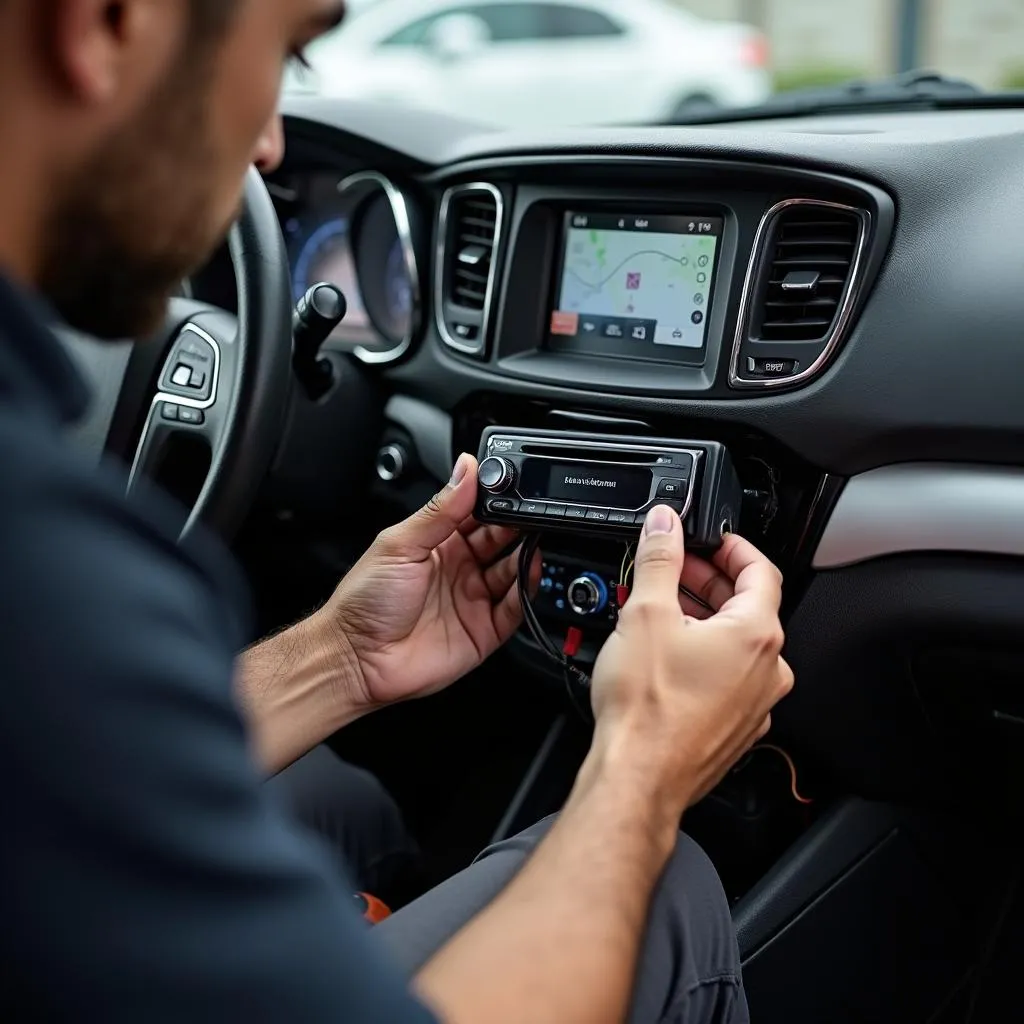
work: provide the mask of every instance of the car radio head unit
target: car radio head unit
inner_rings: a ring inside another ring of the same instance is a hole
[[[636,533],[652,507],[664,503],[674,508],[684,521],[688,543],[694,548],[713,549],[720,545],[723,534],[736,529],[743,493],[727,450],[717,442],[624,437],[491,427],[484,432],[480,448],[480,492],[475,514],[480,522],[511,524],[539,530],[558,529],[623,536]]]

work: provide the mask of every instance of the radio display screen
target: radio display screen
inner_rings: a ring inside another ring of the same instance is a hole
[[[725,218],[705,215],[652,215],[570,212],[566,215],[562,259],[549,330],[549,348],[631,358],[702,362]]]
[[[652,478],[652,470],[641,467],[558,462],[541,459],[527,459],[522,468],[520,490],[523,498],[529,500],[541,500],[628,510],[636,510],[646,505],[650,497]]]

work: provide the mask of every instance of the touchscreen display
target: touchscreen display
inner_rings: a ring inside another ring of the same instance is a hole
[[[724,218],[704,215],[631,215],[570,212],[566,218],[564,249],[555,307],[549,324],[552,345],[594,353],[649,358],[690,358],[703,352]]]
[[[650,469],[638,467],[554,462],[544,459],[529,459],[523,464],[520,489],[523,498],[536,500],[541,499],[560,502],[634,510],[645,506],[650,496],[652,476]]]

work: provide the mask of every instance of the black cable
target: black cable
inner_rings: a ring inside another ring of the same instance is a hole
[[[588,725],[592,722],[592,716],[585,712],[578,700],[575,686],[589,692],[591,682],[588,674],[576,665],[570,657],[554,643],[540,622],[529,592],[529,582],[531,566],[540,541],[539,535],[532,534],[524,538],[519,557],[518,588],[524,621],[534,640],[545,654],[561,668],[568,696],[574,707]]]

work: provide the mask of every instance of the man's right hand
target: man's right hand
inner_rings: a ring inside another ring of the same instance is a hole
[[[743,754],[769,730],[771,708],[793,688],[793,673],[780,655],[784,638],[779,618],[782,579],[778,570],[750,543],[735,535],[727,538],[711,563],[684,555],[683,531],[679,516],[663,505],[649,514],[638,548],[633,588],[617,628],[600,655],[593,676],[593,702],[597,726],[593,753],[611,773],[624,773],[651,794],[669,814],[680,814],[714,787]],[[680,594],[680,583],[715,610],[711,614]]]
[[[711,564],[691,558],[685,566],[682,524],[671,508],[650,513],[638,551],[634,589],[596,665],[592,686],[596,725],[594,743],[560,817],[515,879],[483,912],[451,940],[417,976],[417,988],[450,1024],[517,1024],[525,1019],[535,1024],[611,1024],[625,1020],[653,891],[677,842],[680,815],[713,786],[768,728],[770,710],[791,688],[794,676],[781,658],[780,575],[767,559],[739,537],[729,537]],[[696,605],[680,603],[680,581],[717,611],[707,617]]]

